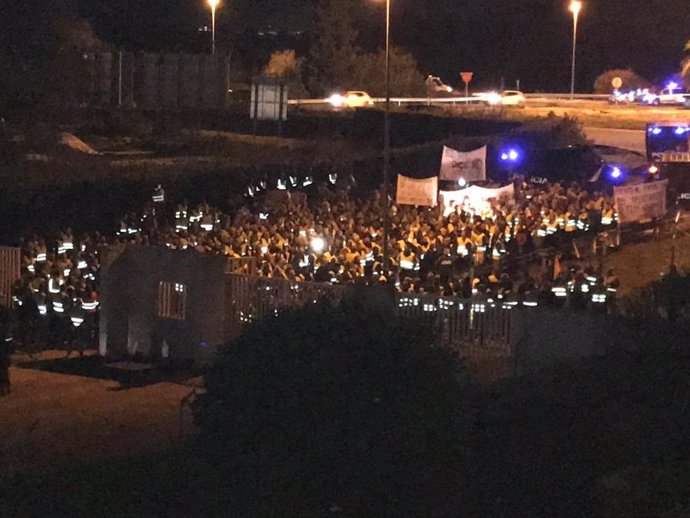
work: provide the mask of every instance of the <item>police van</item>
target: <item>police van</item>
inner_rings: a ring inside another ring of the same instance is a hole
[[[677,201],[690,202],[690,121],[673,121],[672,122],[650,123],[646,125],[645,138],[647,158],[653,164],[650,168],[650,174],[657,174],[669,179],[669,189],[672,199]]]
[[[593,191],[612,192],[613,187],[621,185],[644,181],[649,163],[643,154],[619,148],[599,145],[578,145],[556,148],[547,148],[533,149],[526,153],[520,164],[509,164],[510,155],[506,153],[500,155],[497,169],[499,173],[513,172],[522,177],[531,185],[540,185],[550,183],[565,183],[576,182]]]

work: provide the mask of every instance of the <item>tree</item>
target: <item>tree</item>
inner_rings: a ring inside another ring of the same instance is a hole
[[[357,56],[361,51],[356,44],[357,32],[352,21],[351,8],[352,0],[324,0],[317,8],[316,14],[317,18],[313,32],[313,37],[309,47],[309,89],[313,95],[325,95],[332,89],[342,89],[352,86],[352,76],[355,69],[355,61]]]
[[[459,474],[463,463],[462,446],[468,410],[462,406],[458,358],[448,351],[431,347],[432,335],[427,327],[398,317],[388,305],[345,300],[338,308],[322,303],[297,311],[288,311],[250,327],[234,342],[227,345],[206,377],[207,394],[199,400],[195,410],[202,432],[201,441],[220,470],[219,477],[232,487],[232,494],[246,516],[321,516],[339,507],[345,516],[456,516],[463,489]]]
[[[276,76],[285,80],[288,86],[290,96],[294,98],[304,97],[307,93],[303,83],[301,70],[303,59],[297,58],[294,50],[281,50],[272,53],[269,62],[264,69],[263,74],[268,75]]]
[[[613,91],[612,80],[619,76],[622,80],[622,89],[629,90],[648,87],[650,83],[631,69],[613,69],[606,71],[597,77],[594,84],[594,92],[598,94],[609,94]]]
[[[0,83],[0,103],[11,109],[42,110],[47,102],[51,104],[65,92],[71,92],[81,78],[79,61],[81,52],[105,48],[87,21],[79,16],[76,2],[62,0],[47,6],[36,0],[28,0],[24,2],[10,2],[4,12],[5,18],[4,30],[0,32],[0,74],[4,78]]]
[[[425,91],[424,78],[414,57],[409,52],[391,45],[390,54],[390,93],[394,96],[423,96]],[[377,53],[361,54],[356,57],[353,76],[357,87],[362,89],[375,96],[385,96],[385,50],[381,50]]]
[[[46,64],[45,73],[50,79],[50,86],[45,93],[45,98],[53,107],[74,107],[84,100],[84,75],[88,69],[84,57],[84,53],[110,50],[109,46],[100,39],[88,21],[82,18],[64,17],[56,19],[54,23],[56,43],[55,54],[50,62]]]

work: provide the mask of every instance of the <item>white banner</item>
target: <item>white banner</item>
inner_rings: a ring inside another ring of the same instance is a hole
[[[614,197],[617,209],[619,221],[622,223],[650,221],[655,218],[659,218],[664,216],[666,212],[667,190],[668,179],[662,181],[658,181],[618,187],[614,187]]]
[[[458,206],[465,210],[481,214],[488,214],[491,210],[491,200],[499,200],[503,199],[514,200],[515,196],[514,187],[513,183],[499,188],[492,189],[475,186],[460,190],[454,191],[441,191],[440,194],[442,207],[444,216],[448,216]]]
[[[438,189],[438,177],[435,176],[427,179],[415,179],[398,174],[397,179],[397,187],[396,202],[399,206],[403,204],[410,205],[434,207],[437,205]]]
[[[486,180],[486,161],[487,147],[485,146],[475,150],[466,152],[461,152],[444,146],[443,149],[440,174],[439,176],[441,180],[446,180],[457,181],[463,179],[468,183]]]

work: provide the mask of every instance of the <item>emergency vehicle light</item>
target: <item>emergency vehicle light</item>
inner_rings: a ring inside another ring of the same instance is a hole
[[[654,135],[657,135],[661,134],[662,130],[662,128],[655,126],[656,127],[651,127],[649,128],[649,132]]]
[[[510,148],[505,150],[501,153],[500,157],[502,161],[511,162],[517,162],[521,157],[521,151],[516,148]]]
[[[676,127],[674,131],[676,135],[682,135],[689,131],[690,131],[690,128],[684,127]]]
[[[609,173],[609,177],[613,180],[620,180],[623,176],[623,172],[621,168],[617,166],[613,166],[610,171]]]

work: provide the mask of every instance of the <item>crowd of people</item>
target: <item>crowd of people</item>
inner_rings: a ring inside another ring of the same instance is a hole
[[[392,284],[401,292],[465,298],[512,299],[528,304],[549,301],[558,304],[572,297],[576,305],[585,300],[594,305],[616,288],[617,280],[612,272],[600,272],[597,265],[558,256],[558,251],[575,238],[612,228],[617,220],[610,195],[589,191],[577,185],[518,186],[515,199],[494,200],[481,206],[459,205],[445,215],[440,207],[431,208],[389,204],[388,263],[384,262],[384,208],[378,190],[361,197],[353,194],[354,180],[349,178],[315,186],[308,199],[304,193],[281,190],[249,197],[246,206],[231,215],[204,204],[193,207],[180,204],[172,211],[159,190],[143,213],[125,216],[115,235],[90,234],[76,237],[68,228],[51,242],[32,234],[22,239],[22,276],[15,288],[14,299],[20,322],[19,331],[25,342],[38,341],[45,331],[66,344],[94,338],[98,305],[99,247],[119,242],[166,247],[172,250],[193,250],[200,254],[219,254],[235,260],[239,271],[278,279],[346,284]],[[31,315],[44,318],[45,326],[29,325]],[[553,250],[547,261],[538,251]],[[532,260],[539,255],[539,269]]]
[[[478,284],[497,284],[500,279],[510,278],[512,282],[525,280],[525,262],[518,260],[545,248],[558,248],[574,238],[615,227],[616,219],[612,197],[602,193],[590,193],[577,185],[549,185],[538,188],[520,185],[517,200],[503,199],[475,207],[463,203],[445,216],[440,208],[422,208],[391,204],[388,249],[388,264],[384,264],[384,221],[383,204],[378,190],[360,198],[351,194],[352,182],[344,181],[332,187],[320,185],[314,198],[288,192],[255,200],[232,216],[206,205],[190,208],[184,205],[176,206],[174,221],[155,225],[152,208],[144,219],[134,215],[122,222],[118,233],[121,240],[182,250],[194,250],[201,254],[220,254],[237,259],[252,259],[244,265],[247,273],[252,263],[258,275],[295,281],[331,282],[337,284],[360,283],[391,283],[400,291],[469,297]]]

